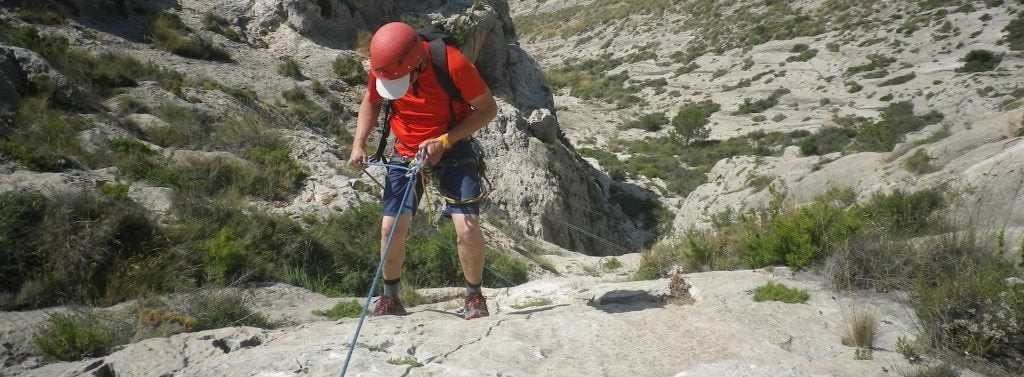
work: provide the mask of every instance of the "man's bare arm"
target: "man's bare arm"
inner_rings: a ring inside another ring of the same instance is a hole
[[[381,107],[381,103],[372,101],[368,92],[365,94],[358,113],[357,124],[349,160],[349,165],[357,169],[364,169],[363,159],[367,156],[365,150],[365,145],[377,121]]]

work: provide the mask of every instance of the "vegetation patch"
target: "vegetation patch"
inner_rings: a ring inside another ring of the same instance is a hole
[[[911,73],[904,75],[894,77],[884,81],[878,84],[879,87],[891,86],[900,85],[908,82],[916,78],[916,74],[912,71]]]
[[[362,59],[355,55],[344,55],[336,58],[331,65],[332,71],[339,79],[352,86],[365,85],[368,78],[368,74],[363,65]]]
[[[670,121],[663,112],[658,112],[656,113],[644,114],[637,118],[628,122],[624,123],[622,127],[626,129],[640,129],[653,132],[661,130],[666,125],[670,123]]]
[[[71,361],[89,357],[95,357],[102,356],[108,353],[112,343],[110,334],[98,324],[98,319],[81,315],[69,314],[55,314],[50,317],[42,329],[33,336],[34,343],[45,358],[56,360]]]
[[[769,282],[754,289],[752,299],[757,302],[770,301],[777,301],[785,303],[805,303],[810,298],[810,294],[805,290],[790,287],[780,283]]]
[[[1024,14],[1019,14],[1017,18],[1011,21],[1002,31],[1006,34],[1003,40],[1006,41],[1011,51],[1019,51],[1024,50]]]
[[[623,59],[606,57],[599,59],[595,59],[574,63],[570,63],[563,67],[545,72],[548,83],[553,90],[560,90],[568,87],[572,96],[586,100],[593,99],[614,105],[619,109],[642,103],[644,101],[635,95],[635,90],[627,86],[628,75],[625,71],[609,75],[605,73],[617,67],[623,63]]]
[[[170,52],[183,57],[197,59],[225,62],[233,61],[229,52],[225,49],[202,37],[189,37],[190,30],[181,20],[177,14],[164,11],[151,15],[146,28],[146,35],[152,42],[155,48]]]
[[[307,78],[302,74],[301,69],[299,64],[293,57],[289,56],[285,56],[281,58],[281,62],[278,67],[278,72],[281,76],[292,78],[296,80],[303,80]]]
[[[957,69],[957,72],[968,72],[972,73],[977,72],[986,72],[996,69],[1000,64],[1003,58],[1002,54],[994,53],[987,50],[972,50],[961,60],[964,64],[963,66]]]
[[[790,90],[783,88],[774,90],[771,95],[765,98],[754,101],[748,98],[745,98],[743,103],[739,107],[732,115],[742,115],[756,113],[761,113],[777,105],[780,98],[785,95],[790,93]]]
[[[332,308],[327,310],[314,310],[313,314],[327,317],[335,320],[343,318],[357,318],[361,314],[362,306],[357,300],[342,300]]]
[[[939,170],[939,168],[930,163],[932,159],[924,150],[919,149],[912,155],[904,160],[903,164],[904,168],[916,175],[928,174]]]

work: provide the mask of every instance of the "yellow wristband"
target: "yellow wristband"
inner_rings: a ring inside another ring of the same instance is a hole
[[[438,137],[438,140],[440,140],[442,144],[443,149],[445,150],[449,150],[451,146],[451,143],[448,137],[447,133]]]

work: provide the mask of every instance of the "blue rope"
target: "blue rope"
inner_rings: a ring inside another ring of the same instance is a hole
[[[339,376],[344,377],[348,367],[370,304],[382,272],[387,256],[390,251],[393,237],[396,231],[399,220],[402,214],[402,207],[400,207],[399,212],[390,230],[381,259],[378,265],[368,294],[365,300],[357,326],[352,338],[344,363],[340,371]],[[406,176],[410,177],[403,194],[401,205],[404,206],[409,194],[415,185],[419,169],[419,165],[410,168],[398,165],[379,163],[370,163],[371,166],[382,166],[390,169],[393,168],[402,170],[406,172]]]

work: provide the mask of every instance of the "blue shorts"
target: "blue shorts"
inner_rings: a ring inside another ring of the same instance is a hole
[[[428,175],[432,180],[436,180],[442,195],[455,200],[462,200],[474,198],[480,195],[480,179],[477,166],[468,162],[474,154],[471,148],[458,146],[446,154],[437,165],[431,167]],[[383,206],[382,212],[384,216],[396,217],[399,213],[404,214],[415,214],[424,190],[422,179],[418,179],[416,186],[402,204],[402,197],[411,177],[405,177],[405,172],[399,169],[388,169],[385,179],[382,202]],[[479,214],[479,206],[477,202],[465,204],[454,204],[445,202],[444,216],[450,218],[452,214],[464,214],[475,215]],[[393,158],[391,163],[403,163],[403,158]]]

